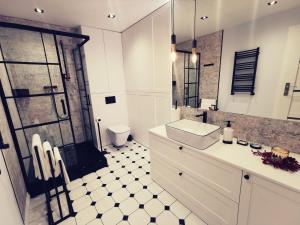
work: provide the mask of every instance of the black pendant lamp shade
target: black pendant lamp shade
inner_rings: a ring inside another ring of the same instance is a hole
[[[197,61],[197,41],[195,37],[196,27],[196,9],[197,5],[196,4],[196,0],[193,1],[195,1],[194,8],[194,35],[192,43],[192,55],[191,59],[193,63],[196,63]]]
[[[197,54],[197,40],[195,39],[193,39],[192,44],[192,54]]]

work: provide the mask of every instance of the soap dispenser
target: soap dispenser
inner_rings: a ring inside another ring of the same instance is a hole
[[[233,142],[233,129],[231,127],[231,121],[229,120],[227,121],[225,122],[227,122],[227,126],[224,128],[223,137],[223,143],[226,144],[232,144]]]

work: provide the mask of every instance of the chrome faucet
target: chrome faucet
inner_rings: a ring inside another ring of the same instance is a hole
[[[202,115],[202,121],[203,123],[207,123],[207,115],[208,115],[207,111],[205,111],[201,114],[195,115],[195,117],[201,117]]]

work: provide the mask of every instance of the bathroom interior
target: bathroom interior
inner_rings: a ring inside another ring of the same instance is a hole
[[[300,0],[255,1],[221,0],[96,0],[75,2],[70,0],[42,0],[38,1],[0,0],[0,225],[84,225],[152,225],[300,225]]]

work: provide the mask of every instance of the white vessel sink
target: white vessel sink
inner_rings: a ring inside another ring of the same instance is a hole
[[[220,136],[220,132],[221,130],[219,126],[209,124],[190,120],[184,119],[180,120],[166,124],[166,130],[168,138],[172,139],[185,144],[196,148],[202,150],[207,148],[218,141]]]

